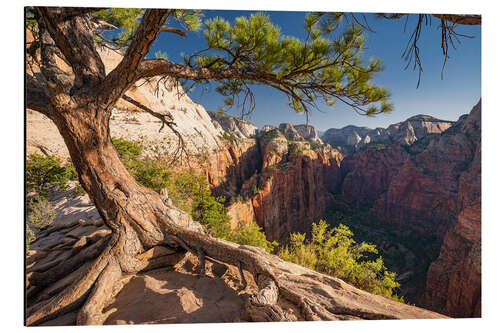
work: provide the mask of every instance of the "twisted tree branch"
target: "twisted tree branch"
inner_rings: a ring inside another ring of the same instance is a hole
[[[188,157],[189,153],[187,149],[185,141],[181,133],[175,128],[176,124],[170,114],[162,114],[154,111],[148,107],[139,102],[132,98],[126,95],[123,95],[122,98],[126,101],[130,103],[160,120],[162,124],[159,130],[160,133],[165,126],[166,126],[175,134],[178,140],[177,146],[175,150],[172,155],[173,157],[171,163],[176,161],[183,156]]]
[[[153,43],[156,39],[164,23],[171,11],[168,9],[148,9],[145,13],[129,47],[123,58],[116,68],[107,75],[100,86],[101,95],[107,102],[108,108],[112,107],[116,102],[136,80],[136,71],[141,62],[149,51]]]
[[[91,86],[101,81],[105,75],[104,65],[95,47],[92,30],[89,28],[91,24],[89,18],[85,16],[75,16],[73,10],[64,8],[44,7],[37,7],[38,13],[55,43],[66,59],[71,65],[75,78],[74,86],[77,88],[87,85]]]

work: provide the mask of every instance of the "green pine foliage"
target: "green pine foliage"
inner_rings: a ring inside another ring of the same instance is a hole
[[[140,23],[140,19],[144,13],[144,10],[139,8],[112,8],[108,9],[104,9],[93,13],[93,16],[111,25],[106,28],[115,27],[118,31],[108,38],[104,37],[99,34],[96,35],[96,41],[102,44],[109,40],[113,42],[118,47],[125,48],[129,45],[134,34]]]
[[[307,16],[304,27],[307,35],[305,39],[282,35],[279,27],[274,25],[265,13],[257,13],[249,16],[236,18],[232,24],[220,16],[204,21],[204,35],[208,48],[204,51],[190,57],[185,57],[186,65],[219,69],[239,69],[243,73],[254,73],[255,77],[246,77],[222,80],[216,90],[234,103],[234,97],[242,92],[247,93],[249,89],[248,84],[264,84],[274,87],[278,85],[288,95],[290,106],[298,113],[310,110],[319,99],[331,107],[340,98],[358,111],[371,115],[392,111],[392,106],[388,101],[390,94],[386,89],[375,85],[372,80],[374,75],[382,70],[382,61],[373,58],[365,61],[362,54],[365,47],[366,38],[361,27],[354,25],[347,27],[339,36],[331,37],[322,33],[320,22],[311,15]]]
[[[124,49],[128,47],[139,25],[145,10],[138,8],[110,8],[91,13],[96,18],[107,23],[101,30],[96,32],[96,41],[101,44],[107,43]],[[174,22],[185,30],[195,30],[200,29],[202,13],[198,10],[177,9],[170,13],[169,20]]]
[[[337,277],[359,288],[374,294],[380,295],[397,301],[404,302],[403,298],[398,296],[394,291],[400,286],[395,280],[396,274],[387,270],[380,256],[373,260],[368,258],[379,253],[374,245],[363,242],[358,244],[353,238],[353,234],[347,226],[341,224],[337,227],[330,229],[325,221],[320,220],[318,224],[313,222],[311,240],[306,240],[305,234],[297,233],[290,234],[290,244],[279,249],[278,255],[283,259],[311,269]]]
[[[228,239],[229,240],[239,244],[260,247],[264,248],[269,253],[273,252],[275,248],[277,248],[279,244],[275,241],[271,242],[267,240],[265,234],[255,221],[249,221],[251,222],[239,223],[238,228],[232,233]]]

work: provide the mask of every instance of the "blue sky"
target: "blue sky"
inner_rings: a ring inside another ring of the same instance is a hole
[[[424,70],[419,88],[417,88],[418,73],[410,68],[404,71],[406,63],[401,57],[415,22],[415,16],[410,17],[405,33],[404,28],[404,19],[392,21],[377,19],[371,14],[367,14],[368,22],[375,33],[367,32],[367,45],[369,49],[365,51],[366,59],[373,56],[383,59],[385,70],[375,76],[374,82],[389,89],[392,95],[391,100],[394,105],[394,110],[391,114],[368,117],[359,115],[347,106],[339,102],[332,108],[325,106],[321,108],[322,112],[312,111],[310,118],[310,124],[323,131],[331,127],[339,128],[348,125],[375,127],[386,127],[391,124],[404,120],[416,114],[428,114],[440,119],[455,120],[461,115],[469,112],[481,97],[481,26],[458,26],[457,32],[475,37],[473,38],[461,38],[456,50],[450,48],[443,80],[440,78],[443,59],[441,48],[441,37],[438,20],[433,18],[431,26],[424,27],[419,42]],[[297,124],[306,122],[304,115],[297,114],[289,108],[286,96],[271,88],[263,86],[255,86],[256,107],[254,113],[247,119],[260,127],[266,124],[277,125],[283,122]],[[165,51],[171,60],[181,62],[180,53],[191,54],[206,47],[202,30],[189,33],[187,39],[171,34],[161,34],[153,46],[150,54],[160,51]],[[266,11],[274,24],[279,26],[283,34],[304,37],[303,23],[306,12]],[[193,100],[200,103],[208,110],[216,110],[223,105],[223,98],[213,90],[208,93],[198,87],[189,95]],[[204,11],[205,18],[220,16],[231,22],[237,17],[249,15],[253,11],[229,11]],[[233,108],[227,113],[238,116],[239,110]]]

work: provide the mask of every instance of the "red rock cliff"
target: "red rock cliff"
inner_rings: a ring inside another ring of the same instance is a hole
[[[458,221],[446,234],[438,258],[430,265],[427,276],[427,281],[424,305],[428,308],[455,317],[481,317],[481,311],[481,140],[480,136],[481,130],[481,106],[479,102],[474,108],[464,124],[463,128],[468,137],[474,140],[476,144],[474,157],[467,170],[460,175],[458,182]]]
[[[272,240],[287,241],[291,232],[309,232],[311,223],[324,217],[326,208],[332,199],[329,189],[330,186],[336,186],[340,177],[340,163],[342,156],[337,150],[323,149],[312,150],[308,142],[288,142],[277,129],[260,139],[260,144],[263,162],[262,171],[259,175],[249,180],[244,186],[244,191],[250,194],[257,224],[263,228],[268,239]]]
[[[385,226],[391,226],[397,230],[434,237],[435,241],[425,245],[426,253],[433,261],[428,270],[425,295],[419,303],[428,308],[451,316],[462,317],[480,316],[481,292],[480,256],[481,224],[481,105],[479,101],[468,116],[463,116],[450,128],[441,134],[428,135],[407,148],[392,146],[377,150],[360,152],[345,158],[342,164],[343,181],[338,191],[342,200],[351,204],[366,202],[373,204],[370,213],[374,221]]]

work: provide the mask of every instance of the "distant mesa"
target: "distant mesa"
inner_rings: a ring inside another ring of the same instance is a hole
[[[453,125],[454,121],[441,120],[428,115],[417,115],[409,118],[405,121],[393,124],[386,128],[379,128],[373,129],[366,127],[359,127],[350,125],[340,129],[332,128],[326,131],[321,138],[324,142],[329,144],[333,147],[340,147],[346,152],[350,153],[358,151],[369,145],[378,144],[388,145],[398,143],[408,147],[418,140],[429,134],[439,134],[445,131]]]
[[[308,141],[314,143],[321,144],[322,146],[323,143],[316,130],[313,126],[309,125],[302,124],[298,125],[293,125],[289,123],[281,123],[278,127],[270,125],[263,126],[258,135],[262,136],[266,133],[274,130],[278,130],[285,136],[287,140],[294,141]]]

